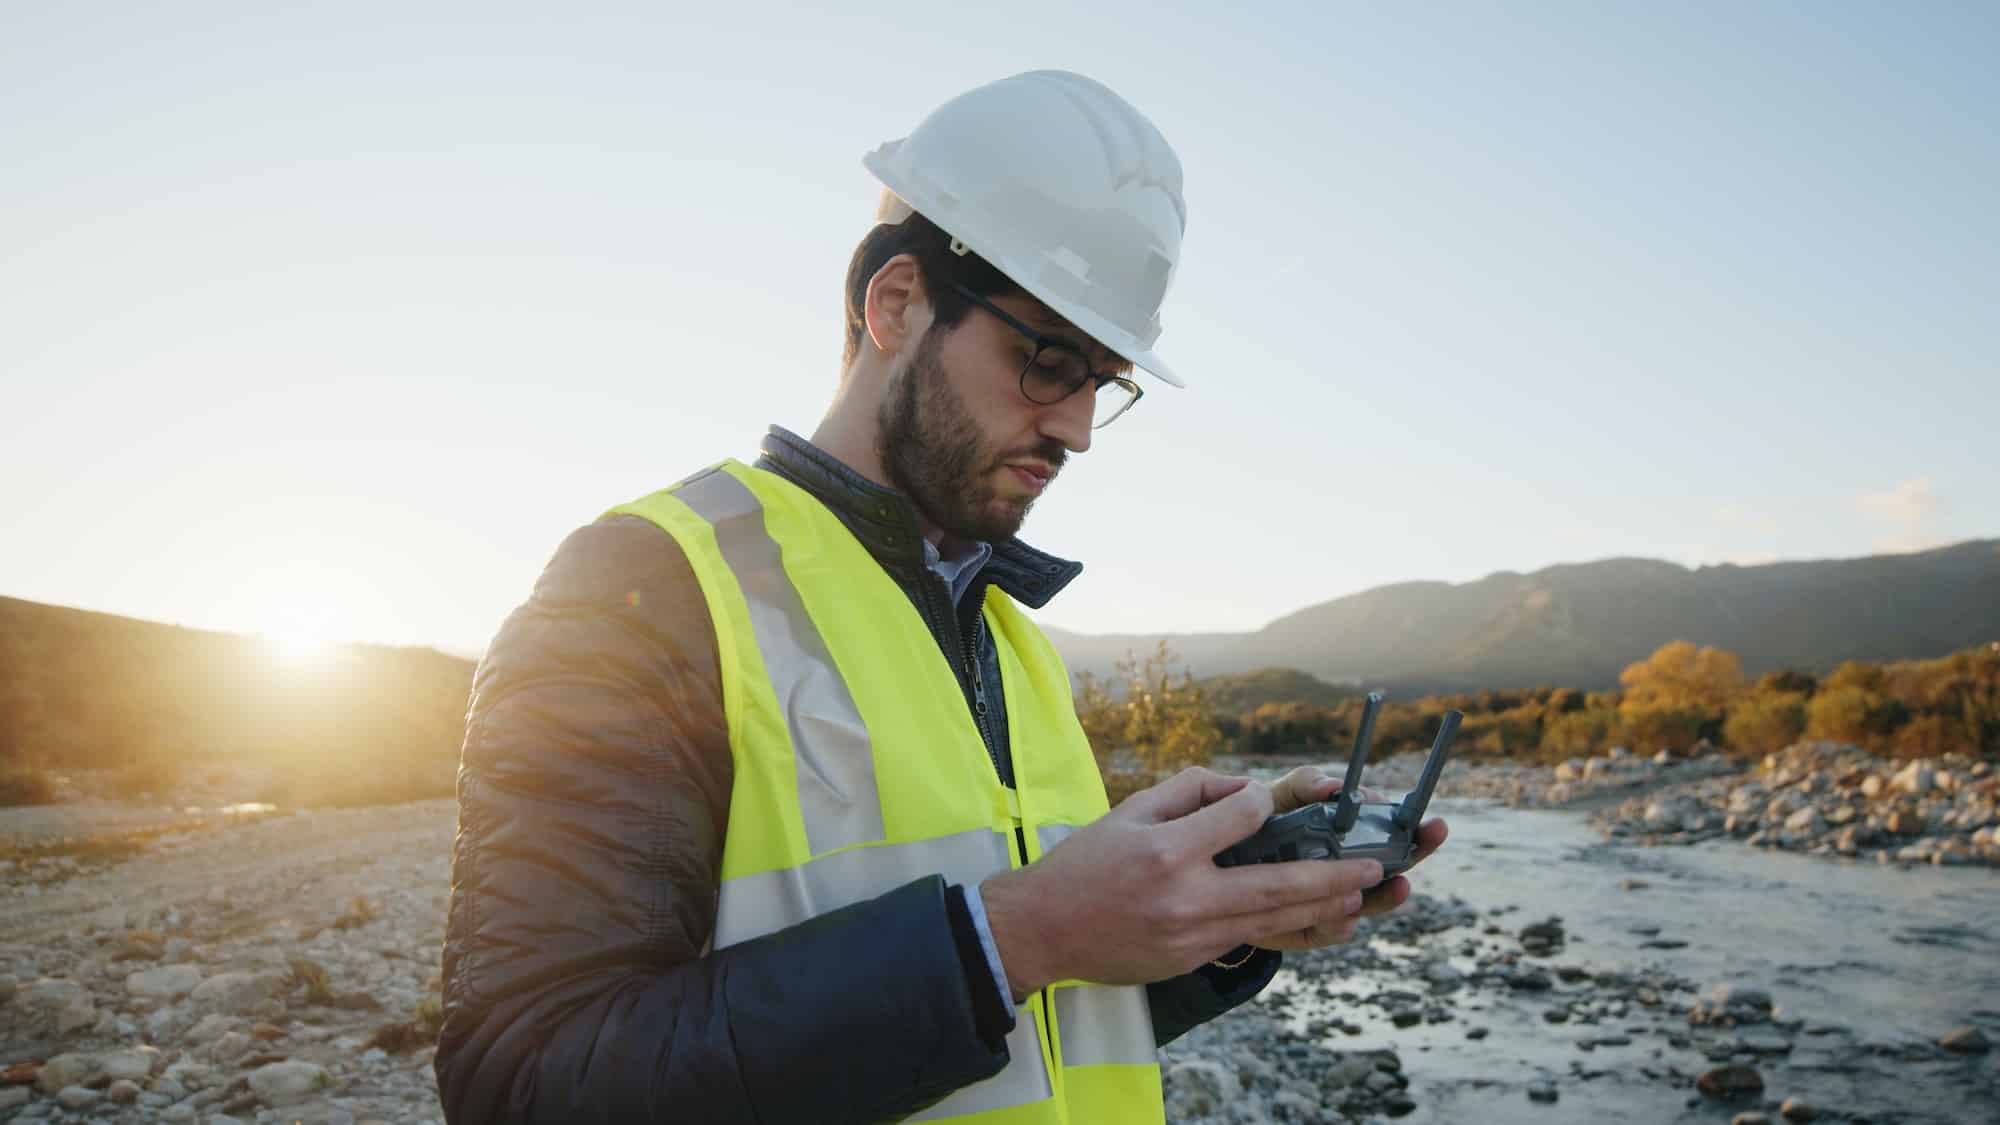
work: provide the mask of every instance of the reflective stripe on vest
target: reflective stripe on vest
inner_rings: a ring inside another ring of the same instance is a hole
[[[1102,783],[1074,712],[1067,672],[1052,647],[1003,592],[989,586],[981,611],[1000,665],[1018,788],[1002,787],[952,668],[910,599],[836,517],[808,493],[774,474],[729,461],[613,512],[645,517],[675,537],[702,587],[714,625],[734,771],[713,946],[723,949],[935,874],[962,886],[1035,860],[1073,830],[1108,811]],[[912,1120],[969,1120],[994,1125],[1163,1120],[1157,1057],[1144,989],[1065,982],[1054,984],[1017,1009],[1006,1068],[992,1078],[960,1089]],[[1015,830],[1022,831],[1028,855],[1015,854]]]

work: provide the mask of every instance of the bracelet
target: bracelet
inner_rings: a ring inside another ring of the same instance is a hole
[[[1225,969],[1236,969],[1245,964],[1256,955],[1257,950],[1255,946],[1246,945],[1242,947],[1248,951],[1239,959],[1233,962],[1226,962],[1221,959],[1211,960],[1210,965]]]

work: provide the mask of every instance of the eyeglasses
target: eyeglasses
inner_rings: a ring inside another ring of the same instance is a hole
[[[1033,403],[1050,406],[1094,383],[1092,429],[1104,428],[1130,408],[1144,393],[1137,383],[1126,376],[1093,372],[1089,358],[1065,341],[1042,334],[963,285],[955,282],[950,285],[956,292],[1026,337],[1034,346],[1019,375],[1021,393]]]

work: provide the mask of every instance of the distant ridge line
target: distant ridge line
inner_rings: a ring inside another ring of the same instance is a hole
[[[1365,682],[1404,693],[1558,686],[1593,690],[1614,687],[1620,670],[1668,641],[1683,639],[1733,650],[1750,675],[1785,667],[1824,671],[1847,659],[1880,662],[1931,657],[2000,639],[2000,539],[1978,539],[1913,553],[1690,567],[1664,560],[1630,557],[1552,564],[1527,574],[1503,570],[1467,583],[1406,580],[1300,608],[1252,632],[1085,635],[1054,628],[1046,630],[1073,672],[1107,674],[1127,651],[1148,652],[1164,638],[1197,676],[1231,675],[1263,668],[1294,668],[1331,682]]]

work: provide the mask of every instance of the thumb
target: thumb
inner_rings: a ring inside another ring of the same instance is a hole
[[[1175,843],[1210,854],[1222,851],[1256,832],[1273,813],[1273,798],[1268,786],[1261,784],[1247,784],[1223,799],[1203,807],[1175,820],[1168,829],[1175,833]]]
[[[1153,824],[1176,820],[1252,786],[1249,778],[1223,775],[1196,765],[1183,770],[1165,781],[1134,794],[1119,805],[1117,811],[1134,817],[1142,823]]]

